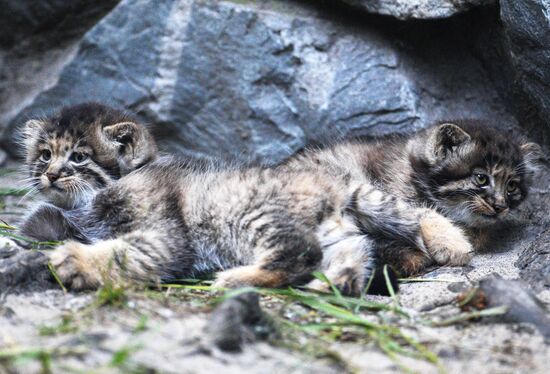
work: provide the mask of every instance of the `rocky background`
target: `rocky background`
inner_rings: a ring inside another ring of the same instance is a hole
[[[46,115],[62,106],[92,100],[133,111],[153,127],[164,151],[195,155],[208,155],[274,165],[308,144],[345,137],[412,131],[443,119],[480,117],[492,120],[505,130],[520,128],[541,144],[550,145],[550,3],[546,0],[238,0],[124,0],[120,1],[4,0],[0,12],[0,146],[10,157],[18,156],[15,140],[18,126],[31,117]]]
[[[165,150],[197,155],[217,155],[271,164],[279,162],[308,143],[345,136],[370,135],[418,129],[436,120],[463,117],[487,117],[506,127],[520,123],[540,142],[548,143],[549,88],[550,4],[543,0],[345,0],[289,0],[224,1],[184,0],[62,1],[5,0],[0,11],[0,67],[1,71],[0,100],[1,145],[9,154],[15,155],[13,138],[16,128],[29,117],[44,115],[61,106],[94,99],[137,112],[145,122],[152,124]]]

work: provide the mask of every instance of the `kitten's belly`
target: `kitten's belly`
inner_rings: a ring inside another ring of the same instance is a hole
[[[227,256],[234,251],[220,250],[219,245],[205,241],[201,241],[194,244],[195,253],[194,263],[192,268],[195,275],[206,274],[214,272],[221,271],[241,265],[241,261],[233,256]]]

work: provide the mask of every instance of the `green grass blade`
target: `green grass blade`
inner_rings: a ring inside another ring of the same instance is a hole
[[[67,294],[67,290],[66,288],[62,282],[55,269],[51,263],[49,261],[48,263],[48,268],[54,278],[65,294],[66,292]]]
[[[383,269],[383,273],[387,288],[396,306],[400,305],[399,304],[399,301],[396,294],[390,279],[388,271],[388,265],[384,265]]]
[[[5,188],[0,188],[0,197],[7,196],[23,196],[29,192],[30,191],[29,189],[21,188],[7,188],[3,187]]]
[[[428,323],[430,326],[439,327],[448,326],[462,322],[468,321],[473,319],[477,319],[483,317],[502,315],[507,312],[507,307],[503,306],[498,306],[500,307],[491,308],[479,311],[475,311],[471,312],[463,313],[457,315],[441,321],[431,321]]]

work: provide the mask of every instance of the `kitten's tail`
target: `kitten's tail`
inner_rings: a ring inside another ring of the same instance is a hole
[[[347,212],[353,216],[363,233],[375,238],[381,238],[400,241],[423,250],[424,246],[420,233],[420,220],[422,210],[414,207],[393,195],[385,193],[368,184],[362,184],[354,190],[346,208]]]

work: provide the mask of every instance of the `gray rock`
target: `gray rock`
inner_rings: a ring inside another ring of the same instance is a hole
[[[450,291],[456,293],[460,292],[464,292],[468,287],[467,283],[463,282],[454,282],[450,284],[449,284],[447,288]]]
[[[450,35],[462,34],[463,26],[407,25],[388,19],[364,23],[365,16],[355,17],[353,13],[338,9],[334,12],[317,3],[274,1],[251,2],[229,1],[124,0],[85,35],[58,75],[52,74],[53,85],[37,94],[24,109],[11,117],[10,124],[2,136],[2,143],[8,149],[16,127],[31,116],[42,115],[62,105],[94,100],[137,111],[145,121],[155,125],[157,135],[164,150],[195,156],[218,156],[271,164],[278,163],[307,144],[351,136],[376,135],[414,130],[440,119],[463,117],[490,117],[506,126],[514,123],[478,61],[467,50],[466,36],[449,44]]]
[[[14,245],[15,246],[10,246],[0,247],[0,259],[2,259],[10,257],[16,254],[16,251],[17,253],[19,249]]]
[[[542,123],[548,127],[548,119],[550,115],[550,97],[549,93],[550,77],[550,2],[546,0],[500,0],[500,13],[502,22],[504,26],[505,41],[509,59],[515,69],[517,83],[529,98]]]
[[[529,290],[527,285],[520,281],[508,280],[492,277],[490,278],[482,279],[479,283],[478,295],[474,296],[473,301],[481,302],[487,308],[506,307],[506,312],[502,315],[495,318],[508,323],[528,323],[534,325],[545,338],[550,341],[550,318],[546,309],[540,300]]]
[[[547,229],[535,238],[530,245],[525,248],[520,255],[515,265],[520,269],[520,274],[525,281],[532,285],[533,288],[539,291],[546,289],[550,289],[550,229]]]
[[[550,207],[550,164],[547,160],[542,163],[526,205],[525,226],[522,230],[526,233],[524,244],[520,245],[521,250],[515,265],[519,270],[520,276],[533,289],[538,292],[546,290],[550,290],[550,218],[548,214]]]
[[[446,18],[465,11],[477,6],[492,4],[496,2],[495,0],[342,0],[352,5],[360,7],[370,12],[379,14],[392,16],[402,20],[413,19],[433,19]]]
[[[0,14],[0,125],[4,126],[39,94],[55,84],[64,65],[74,57],[76,46],[82,35],[106,13],[112,9],[118,0],[89,1],[85,0],[66,1],[62,0],[6,0],[1,3]],[[8,143],[3,147],[13,155],[16,151],[13,143]]]
[[[209,322],[206,327],[206,335],[204,348],[209,351],[213,345],[224,351],[238,352],[242,350],[243,343],[252,341],[256,339],[264,339],[275,332],[274,328],[269,318],[262,310],[259,304],[259,294],[252,292],[246,292],[224,300],[213,312]]]
[[[0,46],[11,47],[32,36],[43,39],[46,35],[50,42],[43,40],[44,44],[53,45],[63,39],[68,39],[78,36],[100,17],[112,8],[120,0],[104,0],[92,2],[85,0],[74,0],[70,1],[60,0],[5,0],[1,2],[0,13]]]
[[[50,272],[47,266],[48,262],[48,257],[41,252],[24,250],[17,252],[6,258],[0,259],[0,293],[6,291],[10,288],[15,287],[22,288],[27,283],[37,283],[43,286],[49,286],[49,282],[51,278]]]

